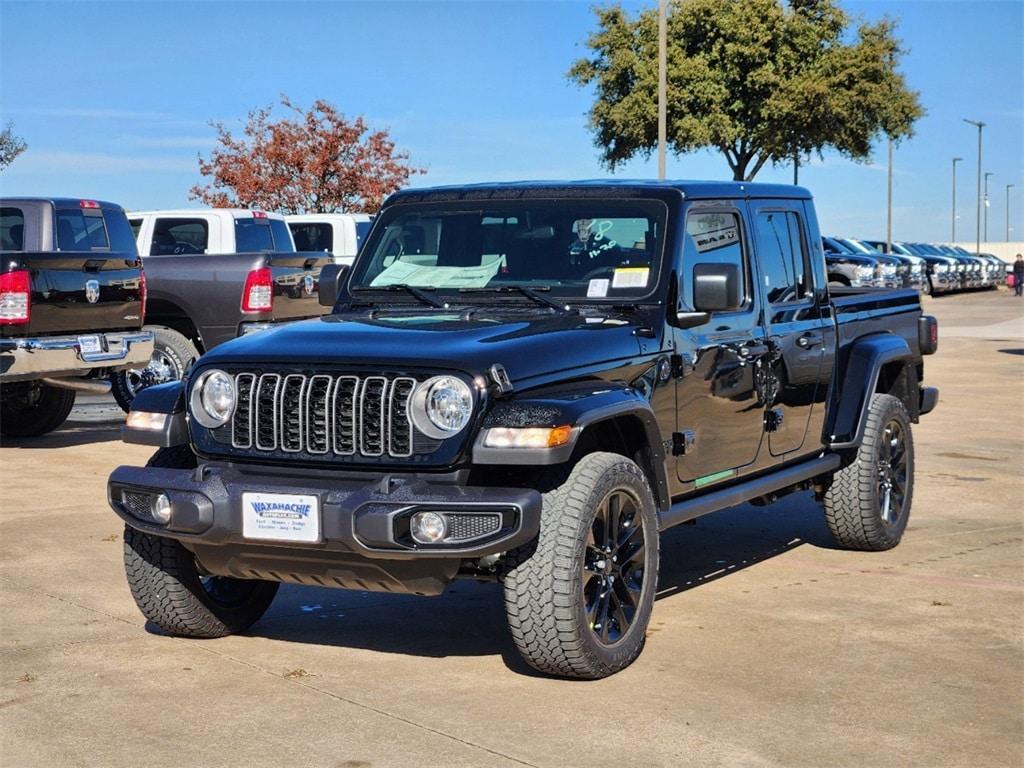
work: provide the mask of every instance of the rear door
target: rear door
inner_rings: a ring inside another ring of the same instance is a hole
[[[759,312],[759,295],[751,278],[750,237],[744,226],[744,205],[742,201],[692,202],[687,211],[683,246],[678,268],[681,279],[679,306],[681,311],[693,311],[692,275],[696,263],[730,263],[738,265],[744,278],[744,303],[738,311],[715,313],[706,324],[688,329],[673,329],[677,357],[677,443],[677,472],[679,481],[701,487],[742,474],[753,465],[759,453],[763,432],[764,405],[759,391],[760,374],[767,348]]]
[[[766,406],[765,423],[770,454],[779,456],[798,451],[803,447],[813,407],[825,392],[821,386],[823,364],[831,344],[831,310],[820,270],[812,266],[822,259],[820,251],[811,245],[821,242],[815,231],[812,239],[803,203],[799,200],[755,200],[750,203],[753,217],[760,290],[768,329],[768,347],[763,394]]]

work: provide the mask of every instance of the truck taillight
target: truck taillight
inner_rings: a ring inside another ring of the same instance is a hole
[[[29,323],[31,311],[31,278],[28,270],[14,270],[0,275],[0,325],[21,325]]]
[[[140,276],[139,291],[141,307],[140,310],[140,323],[144,324],[145,320],[146,309],[148,294],[148,289],[145,274],[140,271]]]
[[[246,279],[242,295],[241,310],[245,313],[259,313],[272,311],[273,305],[273,281],[270,267],[261,267],[250,271]]]

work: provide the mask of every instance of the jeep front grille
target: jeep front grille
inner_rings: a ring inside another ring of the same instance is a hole
[[[275,452],[378,458],[384,457],[405,458],[414,454],[414,433],[410,418],[410,401],[417,382],[415,378],[399,376],[316,375],[265,373],[240,373],[235,376],[237,402],[230,426],[230,442],[234,449]]]

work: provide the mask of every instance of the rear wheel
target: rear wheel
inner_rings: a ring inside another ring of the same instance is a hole
[[[42,435],[58,428],[65,422],[75,402],[75,391],[53,387],[34,381],[5,384],[0,392],[0,434],[9,437],[33,437]]]
[[[835,473],[824,498],[826,520],[835,542],[844,548],[875,551],[891,549],[899,543],[909,520],[913,489],[914,453],[910,421],[902,402],[894,396],[876,393],[871,399],[863,440],[852,463]]]
[[[112,393],[115,399],[124,411],[129,411],[134,398],[139,391],[153,385],[182,379],[194,360],[198,358],[199,354],[192,342],[185,336],[172,329],[159,326],[147,326],[146,330],[154,332],[154,351],[146,367],[115,372],[111,378]]]
[[[180,636],[200,638],[220,637],[244,631],[264,615],[280,586],[275,582],[239,579],[204,574],[200,569],[193,554],[176,540],[142,532],[126,526],[124,537],[124,560],[126,575],[133,598],[144,616],[165,631]],[[182,468],[194,468],[197,460],[187,445],[159,450],[146,466]]]
[[[526,661],[540,671],[555,675],[590,679],[606,677],[630,665],[642,651],[657,585],[659,549],[657,520],[653,498],[645,474],[632,460],[616,454],[594,453],[582,458],[561,486],[544,495],[540,535],[535,543],[508,556],[504,581],[506,614],[515,644]]]

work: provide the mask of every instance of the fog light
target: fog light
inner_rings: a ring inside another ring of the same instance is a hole
[[[444,516],[439,513],[428,511],[414,513],[410,521],[410,533],[414,541],[423,544],[437,543],[445,538],[447,534],[447,522]]]
[[[160,523],[165,524],[170,521],[171,513],[171,504],[169,498],[164,494],[160,494],[153,499],[152,506],[152,513],[154,520]]]

